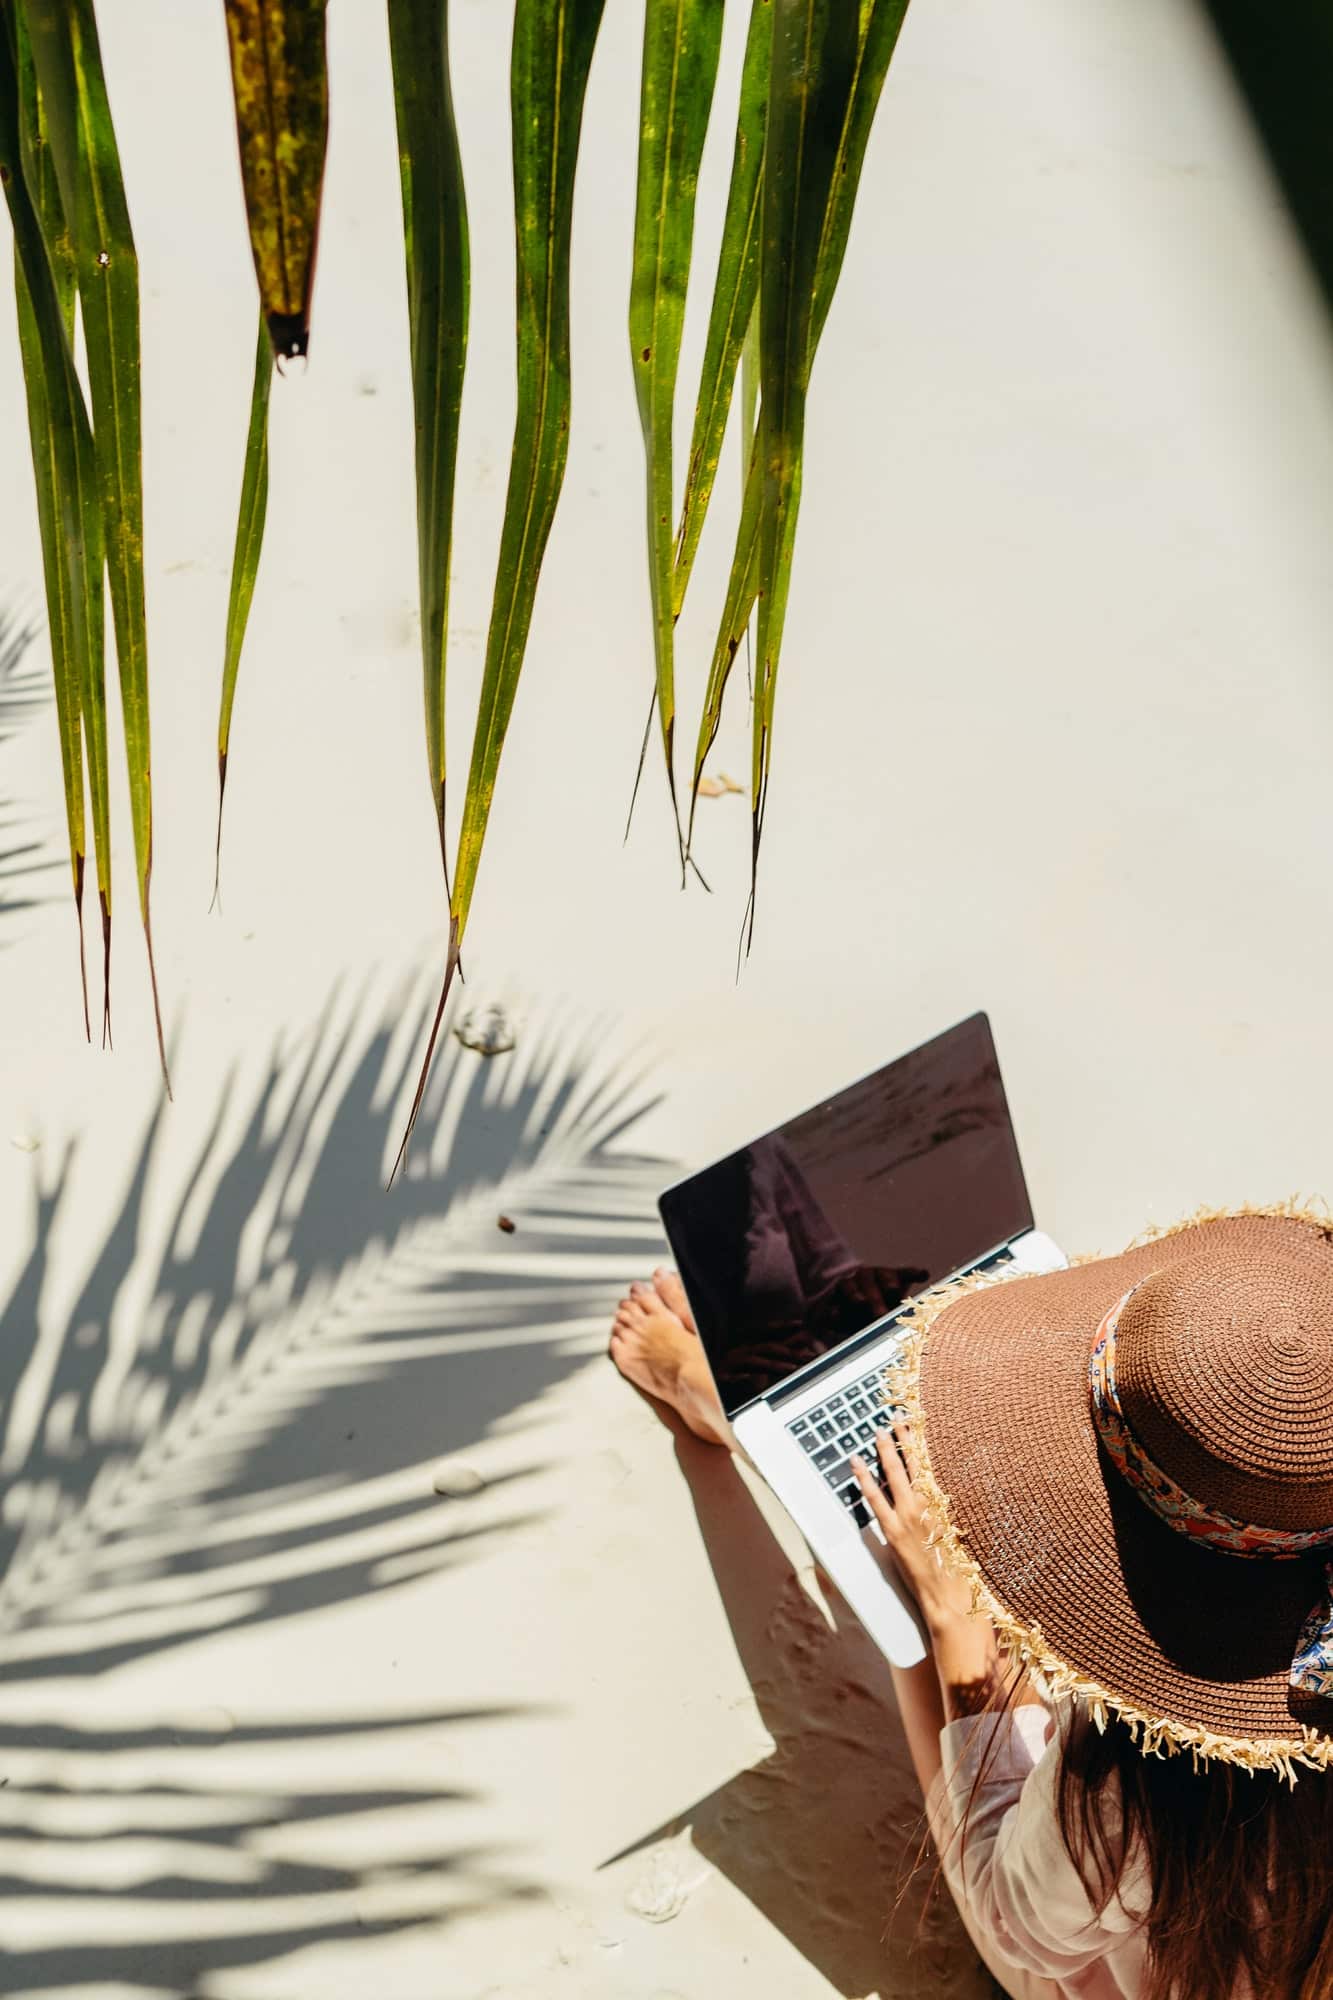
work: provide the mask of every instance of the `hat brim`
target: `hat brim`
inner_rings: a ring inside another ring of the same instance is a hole
[[[1115,1256],[1049,1275],[961,1287],[919,1302],[913,1352],[900,1384],[922,1451],[921,1479],[936,1514],[942,1558],[971,1578],[1011,1647],[1042,1672],[1056,1694],[1079,1693],[1097,1710],[1120,1713],[1151,1748],[1182,1748],[1252,1766],[1333,1765],[1333,1703],[1299,1695],[1288,1683],[1298,1631],[1325,1588],[1323,1554],[1276,1562],[1222,1554],[1187,1538],[1153,1514],[1128,1488],[1100,1447],[1089,1413],[1088,1358],[1100,1320],[1137,1280],[1187,1257],[1274,1254],[1292,1247],[1327,1258],[1333,1287],[1333,1246],[1328,1225],[1307,1214],[1271,1211],[1236,1214],[1195,1222]]]

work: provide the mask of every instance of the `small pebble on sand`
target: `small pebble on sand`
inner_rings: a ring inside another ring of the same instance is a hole
[[[483,1477],[472,1467],[465,1464],[447,1462],[436,1468],[432,1482],[434,1492],[442,1497],[465,1497],[479,1492],[486,1485]]]

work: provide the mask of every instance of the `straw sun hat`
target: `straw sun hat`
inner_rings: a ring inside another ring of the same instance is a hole
[[[1176,1751],[1284,1772],[1333,1766],[1333,1219],[1290,1207],[1204,1216],[1108,1257],[1035,1278],[964,1279],[918,1300],[895,1393],[911,1417],[937,1550],[946,1567],[968,1577],[1008,1648],[1043,1676],[1053,1696],[1081,1696],[1098,1722],[1119,1714],[1146,1752]]]

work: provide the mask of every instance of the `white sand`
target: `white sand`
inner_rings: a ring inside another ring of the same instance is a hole
[[[637,432],[624,338],[638,10],[610,7],[592,88],[578,225],[574,444],[468,954],[474,997],[512,1004],[523,1025],[514,1057],[447,1065],[418,1180],[390,1201],[376,1185],[440,933],[440,899],[418,730],[410,430],[391,112],[380,9],[333,8],[334,130],[311,369],[276,397],[273,513],[237,710],[221,919],[208,917],[216,683],[252,347],[250,274],[231,146],[221,10],[104,0],[108,55],[143,259],[160,964],[175,1040],[176,1107],[159,1116],[141,956],[124,894],[115,1058],[79,1047],[70,917],[60,902],[4,923],[0,960],[0,1347],[9,1573],[0,1605],[0,1986],[8,1993],[261,2000],[708,2000],[982,1991],[943,1916],[914,1957],[921,1881],[889,1924],[919,1827],[882,1668],[841,1614],[828,1626],[790,1528],[776,1542],[726,1462],[675,1441],[597,1357],[614,1296],[660,1255],[651,1197],[679,1161],[699,1161],[981,1003],[992,1010],[1041,1221],[1074,1248],[1107,1247],[1201,1202],[1329,1187],[1327,1015],[1333,379],[1326,318],[1202,18],[1186,1],[917,0],[887,93],[841,296],[820,358],[755,951],[738,988],[731,977],[747,859],[742,801],[700,807],[713,897],[677,895],[658,777],[627,851],[618,839],[649,685]],[[477,258],[456,593],[457,769],[480,662],[511,421],[504,8],[465,0],[453,10]],[[9,310],[0,314],[1,547],[12,596],[39,590],[19,377]],[[0,795],[59,853],[59,768],[49,715],[0,748]],[[726,551],[712,536],[682,634],[690,710]],[[607,1094],[541,1134],[567,1074]],[[718,134],[701,209],[711,247],[730,140]],[[745,772],[744,713],[735,710],[716,762]],[[604,1159],[587,1149],[646,1104]]]

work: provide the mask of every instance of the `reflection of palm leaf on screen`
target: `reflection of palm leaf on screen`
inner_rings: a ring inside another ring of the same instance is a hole
[[[238,1085],[197,1155],[160,1244],[152,1248],[144,1194],[166,1155],[160,1111],[138,1151],[130,1188],[74,1307],[35,1341],[52,1232],[63,1219],[69,1159],[39,1200],[34,1247],[0,1321],[0,1376],[8,1498],[0,1539],[0,1676],[89,1672],[211,1629],[307,1610],[459,1559],[504,1522],[471,1527],[432,1495],[431,1465],[567,1376],[584,1359],[614,1283],[659,1243],[652,1203],[663,1166],[631,1151],[630,1134],[647,1107],[643,1081],[618,1064],[603,1024],[579,1034],[554,1016],[531,1024],[515,1054],[490,1064],[456,1047],[431,1088],[420,1164],[391,1199],[365,1173],[396,1116],[420,1009],[401,1009],[364,1030],[326,1024],[298,1062],[275,1062],[237,1111]],[[496,1227],[501,1211],[518,1222],[512,1235]]]

